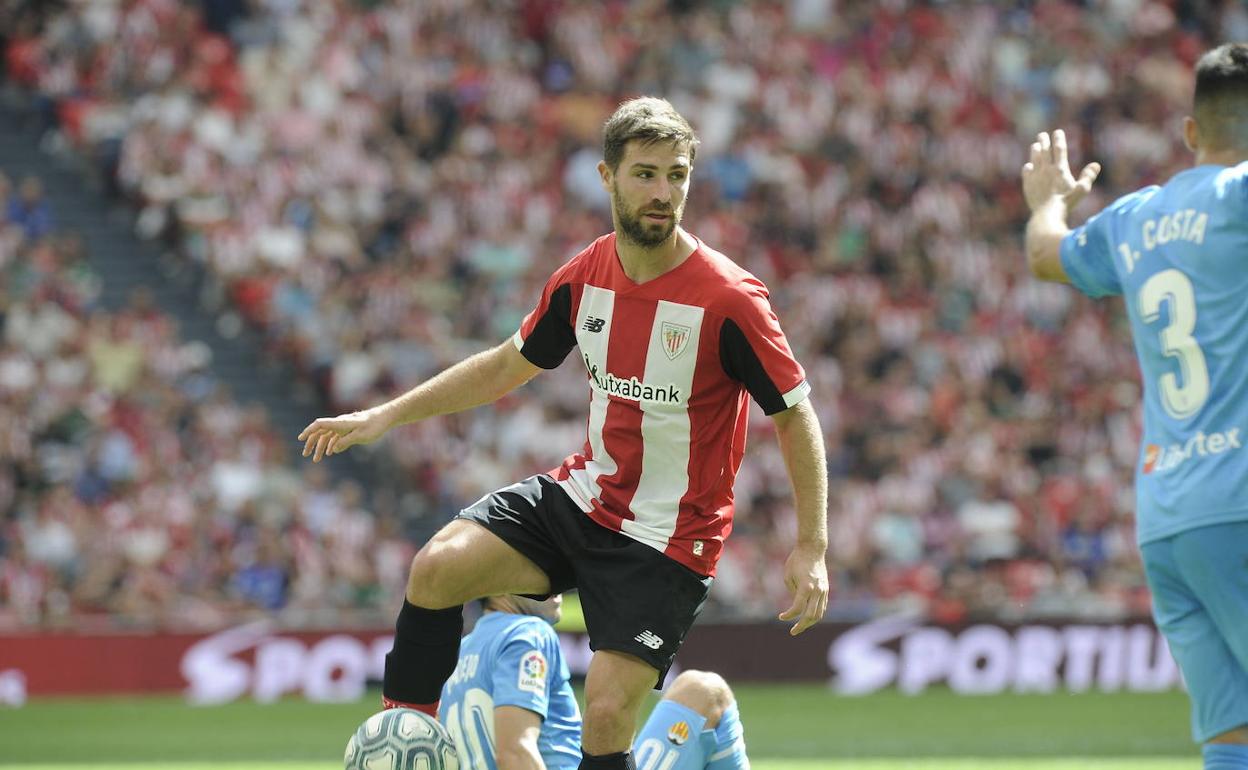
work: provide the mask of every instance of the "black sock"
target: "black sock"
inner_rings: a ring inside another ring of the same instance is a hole
[[[456,666],[463,625],[462,605],[441,610],[432,610],[416,607],[405,599],[396,624],[396,633],[392,649],[386,656],[383,683],[383,694],[387,699],[414,704],[428,704],[438,701],[442,687]]]
[[[637,770],[631,751],[622,752],[604,755],[592,755],[583,752],[583,757],[578,770]]]

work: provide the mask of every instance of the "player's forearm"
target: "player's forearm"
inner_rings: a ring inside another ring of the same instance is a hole
[[[474,355],[449,368],[398,397],[375,408],[387,414],[390,424],[394,426],[416,422],[430,417],[458,412],[493,402],[530,379],[537,370],[530,365],[516,362],[520,355],[508,340],[501,345]]]
[[[499,747],[496,758],[498,770],[547,770],[535,743],[531,744],[525,742],[508,747]]]
[[[1070,232],[1067,222],[1068,211],[1066,205],[1061,197],[1055,196],[1033,210],[1027,224],[1025,236],[1025,250],[1029,268],[1034,276],[1042,280],[1062,282],[1069,282],[1061,263],[1060,252],[1061,242]]]
[[[540,753],[539,746],[541,719],[536,713],[521,707],[506,705],[495,708],[494,714],[496,763],[499,770],[546,770]]]
[[[796,517],[798,526],[797,545],[826,550],[828,542],[827,525],[828,495],[827,469],[823,437],[818,418],[808,399],[775,417],[779,445],[794,489]]]

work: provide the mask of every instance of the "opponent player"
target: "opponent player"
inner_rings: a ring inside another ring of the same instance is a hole
[[[1040,134],[1022,171],[1024,193],[1032,212],[1025,236],[1030,269],[1039,278],[1070,283],[1092,297],[1123,294],[1144,382],[1144,436],[1136,482],[1137,532],[1157,620],[1182,671],[1192,697],[1192,736],[1203,745],[1205,768],[1248,768],[1248,513],[1248,451],[1240,446],[1248,437],[1248,187],[1248,44],[1227,44],[1205,54],[1197,63],[1193,117],[1184,118],[1184,140],[1195,155],[1196,167],[1179,173],[1162,186],[1149,186],[1122,198],[1072,232],[1065,224],[1071,209],[1087,194],[1100,168],[1090,163],[1076,181],[1069,168],[1064,133]]]
[[[486,611],[471,633],[462,640],[457,668],[443,688],[439,716],[455,739],[463,770],[558,770],[577,767],[580,760],[580,714],[570,685],[568,669],[551,623],[557,622],[561,609],[561,595],[540,601],[510,595],[485,600]],[[734,697],[723,678],[708,672],[686,671],[676,678],[633,744],[639,770],[748,770],[743,731]]]
[[[623,103],[605,125],[601,179],[612,200],[614,232],[598,239],[556,271],[512,340],[456,365],[390,402],[358,413],[316,420],[299,435],[313,461],[375,439],[399,425],[492,402],[579,348],[590,391],[587,443],[557,468],[485,496],[445,527],[415,556],[382,684],[386,702],[435,711],[441,687],[456,665],[464,601],[503,594],[550,595],[578,586],[594,655],[587,675],[582,768],[613,770],[634,767],[629,749],[646,690],[660,686],[673,657],[704,602],[733,516],[732,485],[745,450],[748,394],[771,416],[794,490],[798,538],[782,572],[793,601],[779,618],[795,621],[790,633],[799,634],[823,617],[827,600],[826,545],[827,478],[822,437],[802,368],[794,358],[760,281],[680,227],[698,142],[688,123],[664,99],[640,98]]]

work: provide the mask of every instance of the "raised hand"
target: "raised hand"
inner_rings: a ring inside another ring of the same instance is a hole
[[[1025,197],[1030,209],[1034,210],[1056,198],[1061,198],[1068,213],[1088,194],[1101,169],[1100,163],[1087,163],[1076,180],[1069,167],[1066,137],[1063,130],[1058,129],[1053,132],[1052,139],[1047,132],[1041,132],[1031,146],[1030,159],[1022,168],[1022,181]]]
[[[313,462],[318,462],[324,457],[344,451],[350,447],[359,444],[367,444],[381,437],[392,426],[389,418],[379,409],[371,409],[363,411],[350,413],[331,418],[319,418],[309,425],[299,434],[298,439],[306,442],[301,456],[307,457],[312,454]]]

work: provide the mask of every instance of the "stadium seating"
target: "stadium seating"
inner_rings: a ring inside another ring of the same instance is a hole
[[[1044,127],[1066,127],[1076,160],[1096,158],[1107,168],[1087,210],[1188,163],[1172,118],[1187,106],[1190,65],[1210,35],[1248,38],[1248,16],[1237,3],[1189,5],[1182,19],[1161,4],[1112,3],[1093,10],[1061,1],[1005,10],[985,4],[706,3],[658,24],[659,5],[518,3],[513,17],[492,12],[484,2],[255,3],[251,15],[220,16],[167,0],[137,0],[12,18],[5,56],[7,82],[41,108],[50,150],[87,156],[135,210],[137,232],[208,268],[240,313],[315,383],[329,410],[367,405],[512,332],[550,271],[609,225],[595,173],[601,121],[621,97],[661,92],[690,117],[703,136],[686,224],[763,279],[811,378],[830,453],[835,617],[859,617],[913,607],[950,621],[974,616],[1127,615],[1146,613],[1147,596],[1133,546],[1131,479],[1139,434],[1138,377],[1118,311],[1026,277],[1020,239],[1024,208],[1016,179],[1028,136]],[[253,572],[230,579],[255,595],[229,598],[221,574],[202,599],[220,613],[294,606],[350,556],[393,551],[395,573],[341,576],[335,598],[365,606],[402,566],[403,543],[341,490],[295,489],[302,470],[291,457],[265,451],[263,417],[213,402],[229,421],[253,424],[266,473],[291,487],[276,503],[218,466],[246,465],[250,456],[187,453],[185,472],[235,485],[225,518],[250,521]],[[374,455],[396,487],[446,515],[489,489],[552,465],[583,440],[584,383],[569,366],[492,408],[403,430]],[[770,616],[785,600],[774,570],[792,539],[787,478],[766,419],[754,419],[750,455],[737,484],[738,520],[722,564],[711,611],[721,616]],[[30,509],[7,508],[0,575],[23,569],[40,515],[73,519],[84,542],[106,527],[113,500],[60,487],[25,490]],[[152,563],[115,571],[139,604],[109,608],[142,619]],[[72,598],[100,578],[86,571],[27,589],[46,607],[55,586]],[[87,325],[137,332],[126,316]],[[268,592],[276,572],[289,584],[280,599]],[[316,531],[343,516],[343,534]],[[49,622],[46,610],[18,622]]]

